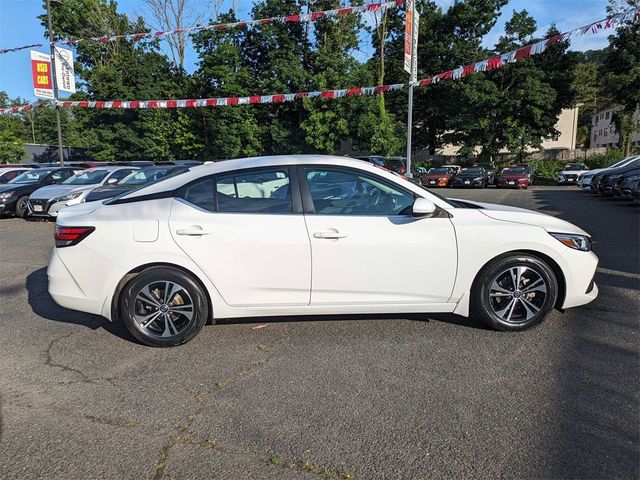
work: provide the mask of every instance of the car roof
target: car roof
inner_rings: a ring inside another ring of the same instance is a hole
[[[356,159],[331,155],[277,155],[273,156],[265,156],[219,161],[189,168],[186,173],[167,178],[161,181],[135,190],[124,197],[128,198],[175,190],[190,182],[205,176],[245,169],[267,167],[284,167],[303,164],[308,165],[325,165],[339,167],[347,167],[369,172],[395,182],[404,180],[403,187],[421,195],[427,192],[423,188],[400,176],[395,173]],[[430,196],[431,201],[444,208],[451,207],[446,202],[434,196]]]

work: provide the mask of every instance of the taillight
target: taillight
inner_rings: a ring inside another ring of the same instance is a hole
[[[76,227],[78,226],[70,227],[60,226],[56,225],[54,237],[55,239],[55,246],[58,248],[66,247],[76,245],[94,231],[96,227]]]

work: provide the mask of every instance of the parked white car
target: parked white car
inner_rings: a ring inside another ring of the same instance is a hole
[[[56,217],[61,208],[81,203],[90,192],[96,188],[105,185],[114,185],[131,173],[139,169],[138,167],[126,166],[100,166],[81,171],[60,184],[45,186],[37,190],[30,195],[28,203],[28,215],[35,217]]]
[[[640,157],[640,156],[629,156],[631,157],[626,157],[613,164],[608,167],[590,170],[579,176],[576,185],[582,189],[589,189],[591,185],[591,180],[595,175],[610,169],[621,167],[625,166],[631,163]]]
[[[364,162],[339,157],[291,155],[233,160],[195,167],[186,172],[103,202],[91,202],[66,208],[58,214],[54,248],[48,268],[49,292],[58,305],[122,321],[137,339],[151,346],[174,346],[192,339],[209,319],[274,315],[406,313],[444,312],[474,316],[494,328],[509,331],[523,330],[542,322],[554,308],[563,309],[585,304],[596,298],[598,291],[593,279],[598,259],[591,251],[591,239],[584,230],[557,218],[518,208],[443,198],[397,175]]]
[[[589,170],[584,163],[567,163],[564,168],[559,174],[558,179],[558,185],[574,184],[578,181],[579,177],[589,171]]]

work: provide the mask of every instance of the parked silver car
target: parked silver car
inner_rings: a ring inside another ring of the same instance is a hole
[[[45,186],[37,190],[30,195],[28,203],[28,215],[35,217],[57,217],[58,212],[61,208],[83,202],[88,194],[94,189],[104,185],[114,185],[125,177],[138,169],[138,167],[128,166],[102,166],[84,170],[69,178],[61,184]]]

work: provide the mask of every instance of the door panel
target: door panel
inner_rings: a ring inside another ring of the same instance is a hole
[[[201,267],[227,303],[232,306],[265,306],[308,305],[310,300],[311,270],[311,250],[303,214],[293,212],[287,172],[281,169],[273,172],[262,170],[257,174],[243,172],[227,174],[216,179],[206,178],[187,187],[181,198],[174,199],[170,219],[171,233],[175,241],[190,258]]]
[[[400,185],[373,174],[355,169],[316,166],[304,168],[300,175],[305,201],[311,205],[305,205],[305,219],[312,248],[312,284],[311,305],[336,304],[445,303],[449,300],[454,284],[457,266],[457,246],[453,225],[448,217],[414,218],[410,213],[415,196]]]
[[[305,215],[312,246],[312,305],[344,303],[350,304],[371,303],[446,303],[450,297],[455,279],[457,264],[457,248],[452,224],[448,218],[430,218],[416,219],[405,216],[386,217]],[[340,234],[340,238],[317,238],[332,231]]]

